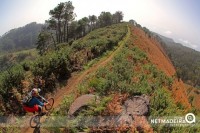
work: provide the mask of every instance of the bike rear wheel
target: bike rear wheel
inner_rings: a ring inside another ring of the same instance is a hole
[[[45,105],[45,109],[48,111],[52,109],[54,102],[54,98],[50,98],[47,100],[49,104],[47,105]]]
[[[40,124],[40,115],[37,115],[33,116],[30,120],[30,126],[31,128],[35,128],[39,126]]]

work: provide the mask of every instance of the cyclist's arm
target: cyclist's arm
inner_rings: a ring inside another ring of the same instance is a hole
[[[45,106],[43,105],[45,104],[38,99],[34,97],[34,103],[41,106]]]
[[[48,100],[47,102],[45,98],[39,95],[37,96],[46,102],[42,103],[44,104],[44,106],[49,104]]]

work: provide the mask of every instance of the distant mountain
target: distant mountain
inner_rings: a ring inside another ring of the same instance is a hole
[[[157,34],[164,42],[170,44],[175,43],[173,39],[167,37]]]
[[[176,67],[178,76],[185,82],[196,87],[200,87],[200,76],[199,78],[200,72],[200,52],[197,51],[188,47],[181,45],[183,44],[177,43],[176,43],[170,38],[165,37],[157,34],[160,38],[161,39],[161,43],[166,52],[174,65]]]
[[[42,24],[38,24],[35,22],[33,22],[28,24],[23,27],[18,28],[14,29],[11,30],[6,33],[2,36],[0,38],[0,52],[9,52],[21,50],[25,49],[29,49],[35,47],[35,45],[37,38],[38,35],[41,30]]]

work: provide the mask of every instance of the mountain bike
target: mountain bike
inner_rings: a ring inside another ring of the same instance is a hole
[[[35,115],[30,119],[30,126],[31,128],[35,128],[39,127],[41,123],[40,120],[40,118],[45,114],[40,113]],[[49,98],[47,101],[44,97],[40,96],[42,101],[42,102],[46,103],[50,103],[44,106],[45,110],[49,112],[53,107],[54,102],[54,98]]]

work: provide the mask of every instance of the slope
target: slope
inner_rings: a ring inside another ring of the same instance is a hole
[[[76,97],[85,93],[94,93],[101,96],[104,99],[111,97],[113,93],[118,95],[118,93],[132,95],[136,95],[147,94],[151,96],[151,111],[155,113],[150,115],[161,115],[171,114],[177,111],[178,108],[174,105],[174,100],[171,99],[171,93],[176,101],[176,102],[184,106],[184,112],[191,107],[187,99],[185,92],[183,83],[179,81],[174,77],[175,69],[157,41],[153,39],[146,37],[145,33],[139,28],[131,26],[131,34],[129,29],[126,36],[120,41],[119,46],[113,53],[106,56],[102,58],[91,67],[81,73],[73,73],[71,78],[68,79],[67,86],[56,92],[55,97],[55,107],[64,110],[64,114],[59,113],[60,110],[56,110],[56,114],[65,115],[69,107],[65,105],[66,103],[63,99],[64,95],[68,95],[72,94]],[[97,108],[91,111],[98,114],[104,110],[111,111],[111,114],[117,111],[112,109],[114,112],[113,112],[107,107],[105,107],[105,102],[103,105],[93,106]],[[33,130],[29,128],[25,132],[30,132]],[[174,82],[171,87],[171,85],[172,77]],[[108,102],[106,105],[111,105]],[[119,105],[123,103],[116,103]],[[88,45],[91,43],[89,41]],[[142,49],[143,51],[139,50]]]
[[[155,64],[158,68],[164,72],[170,77],[174,76],[176,71],[170,60],[166,55],[164,51],[159,43],[156,39],[150,38],[146,35],[144,31],[137,27],[133,27],[132,30],[132,31],[134,34],[134,38],[133,40],[135,45],[136,45],[142,49],[143,51],[147,53],[149,58],[153,64]],[[174,98],[177,103],[180,102],[182,105],[188,109],[190,108],[190,104],[189,104],[184,85],[182,81],[178,81],[178,80],[176,77],[172,88],[172,93]]]
[[[87,75],[96,71],[101,67],[105,66],[106,64],[112,60],[114,55],[122,48],[122,42],[127,40],[127,36],[128,38],[127,34],[121,42],[119,42],[118,46],[119,46],[116,50],[105,57],[104,57],[98,61],[98,62],[88,69],[80,73],[73,73],[71,78],[67,81],[67,85],[63,88],[57,91],[54,97],[55,102],[54,103],[54,108],[59,108],[61,103],[62,103],[64,96],[68,95],[72,93],[76,92],[77,87],[80,83],[81,82],[87,77]],[[22,129],[22,132],[31,133],[33,132],[33,130],[32,128],[28,128],[26,129]]]
[[[123,94],[134,95],[149,94],[151,98],[151,104],[150,106],[152,115],[171,115],[176,112],[175,108],[177,108],[170,96],[172,94],[176,102],[184,106],[184,111],[187,111],[190,107],[187,97],[185,92],[183,83],[175,78],[171,87],[170,79],[175,74],[175,70],[169,59],[167,57],[158,42],[147,37],[143,31],[139,28],[135,27],[131,27],[131,37],[130,34],[130,30],[126,37],[122,40],[119,48],[110,55],[105,57],[95,64],[90,68],[81,74],[76,74],[71,77],[68,81],[67,86],[63,89],[58,91],[55,97],[56,101],[55,106],[61,108],[55,113],[59,116],[66,115],[68,108],[68,104],[60,105],[60,103],[66,103],[62,101],[64,95],[69,95],[73,93],[74,96],[81,95],[87,93],[93,93],[100,96],[103,99],[112,98],[112,94],[117,95],[119,93]],[[91,109],[86,110],[93,113],[91,114],[101,115],[103,112],[109,115],[120,113],[120,106],[124,102],[117,98],[105,104],[96,105],[92,105]],[[119,110],[111,108],[109,108],[114,106],[118,106]],[[31,128],[26,131],[30,132]],[[142,129],[149,124],[143,126]],[[119,101],[116,103],[112,101],[114,101]],[[60,130],[55,128],[54,130]],[[167,130],[166,128],[161,130]],[[151,129],[145,130],[150,131]],[[160,130],[155,128],[155,130]],[[156,69],[154,65],[157,67]],[[105,102],[104,100],[101,102]],[[139,50],[142,49],[143,51]]]
[[[183,83],[178,81],[175,77],[172,78],[175,72],[175,70],[167,57],[162,49],[157,42],[146,37],[144,33],[140,28],[134,27],[130,27],[132,32],[131,33],[129,29],[129,36],[127,40],[115,54],[106,64],[101,67],[96,67],[94,71],[90,71],[79,80],[76,87],[74,87],[78,90],[74,92],[76,99],[76,95],[82,95],[90,93],[97,95],[101,98],[101,102],[96,104],[95,103],[91,104],[89,108],[78,114],[80,117],[88,114],[92,116],[94,115],[96,116],[101,115],[106,116],[119,115],[122,109],[122,105],[125,99],[132,96],[145,94],[150,96],[150,116],[166,116],[182,114],[183,115],[190,107],[189,103],[182,87]],[[65,115],[68,110],[70,105],[73,100],[65,99],[56,114],[56,115],[61,116]],[[156,131],[161,132],[165,132],[169,130],[169,128],[158,127],[154,127]],[[139,129],[148,132],[152,130],[148,128],[145,130],[142,129],[149,126],[148,124],[144,124]],[[65,128],[63,129],[69,131],[72,130],[79,130],[74,126]],[[47,129],[49,132],[54,131],[63,131],[58,128],[54,127],[53,129]],[[51,125],[56,124],[57,120],[52,119]],[[174,130],[171,126],[170,130],[178,131],[179,129]],[[143,43],[143,47],[140,47],[139,43]],[[186,131],[191,129],[182,129],[182,131]],[[150,57],[150,53],[149,51],[153,50]],[[178,105],[184,106],[184,108],[179,107]],[[108,128],[102,130],[110,130],[108,126]],[[173,95],[173,98],[171,95],[174,93],[178,93]],[[145,51],[140,50],[139,47]],[[175,104],[175,99],[176,101],[178,104]],[[156,55],[153,55],[155,51]],[[164,61],[164,65],[161,63]]]
[[[42,24],[38,24],[35,22],[33,22],[21,27],[14,29],[11,30],[6,33],[1,37],[0,38],[0,49],[1,53],[13,52],[14,51],[23,50],[27,49],[34,48],[37,40],[37,37],[39,33],[40,32],[43,25]]]
[[[161,41],[166,52],[171,60],[172,60],[173,64],[176,68],[178,76],[186,83],[196,87],[200,86],[199,80],[200,80],[199,76],[196,76],[200,74],[200,68],[199,70],[200,64],[199,65],[200,59],[200,52],[197,51],[188,47],[181,45],[183,44],[176,43],[171,39],[160,35],[158,36],[162,39]]]
[[[200,104],[199,99],[200,101],[200,90],[196,88],[194,88],[194,87],[187,84],[185,84],[186,90],[187,88],[187,93],[188,99],[192,106],[198,111],[200,111]]]

